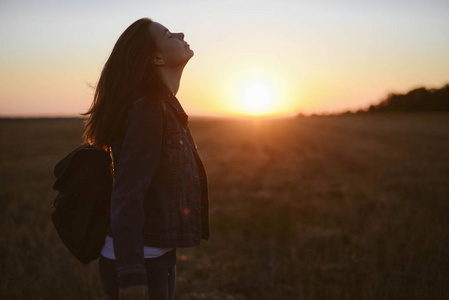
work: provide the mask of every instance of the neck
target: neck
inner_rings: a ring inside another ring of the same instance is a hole
[[[160,68],[159,71],[159,75],[162,81],[175,96],[177,92],[178,91],[183,70],[185,66],[186,65],[182,65],[177,67],[171,68]]]

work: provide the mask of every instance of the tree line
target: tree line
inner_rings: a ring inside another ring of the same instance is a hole
[[[363,110],[360,112],[373,112],[396,111],[449,111],[449,84],[447,84],[439,89],[427,89],[423,87],[414,89],[405,94],[390,93],[383,101],[376,105],[370,105],[367,110]]]
[[[355,112],[347,111],[336,115],[340,115],[372,113],[385,112],[407,112],[430,111],[449,111],[449,83],[438,89],[434,88],[428,89],[424,87],[417,88],[410,91],[405,94],[395,93],[389,93],[385,99],[381,100],[378,104],[374,104],[364,109],[360,109]],[[304,116],[300,112],[297,116]]]

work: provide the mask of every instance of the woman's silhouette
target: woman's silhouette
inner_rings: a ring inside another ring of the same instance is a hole
[[[194,53],[185,41],[183,33],[172,33],[162,25],[144,17],[130,25],[118,39],[102,71],[91,108],[85,113],[88,117],[85,128],[84,138],[97,148],[111,151],[114,162],[114,182],[111,200],[111,221],[99,261],[99,272],[103,288],[109,299],[173,299],[175,280],[176,248],[200,245],[201,239],[209,239],[208,188],[207,177],[195,143],[188,126],[188,117],[176,97],[183,69]]]

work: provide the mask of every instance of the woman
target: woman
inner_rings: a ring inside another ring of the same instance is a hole
[[[99,272],[103,288],[109,299],[173,299],[175,280],[176,248],[200,245],[201,239],[209,240],[208,192],[207,175],[188,126],[188,117],[176,97],[183,69],[194,53],[185,41],[183,33],[172,33],[162,25],[146,18],[135,21],[124,31],[116,43],[102,71],[86,123],[84,138],[96,147],[105,150],[110,149],[114,163],[114,182],[111,200],[111,221],[99,261]]]

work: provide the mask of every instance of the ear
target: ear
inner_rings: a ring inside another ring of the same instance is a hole
[[[152,60],[152,63],[157,66],[160,66],[165,64],[165,62],[161,56],[159,55],[155,55]]]

